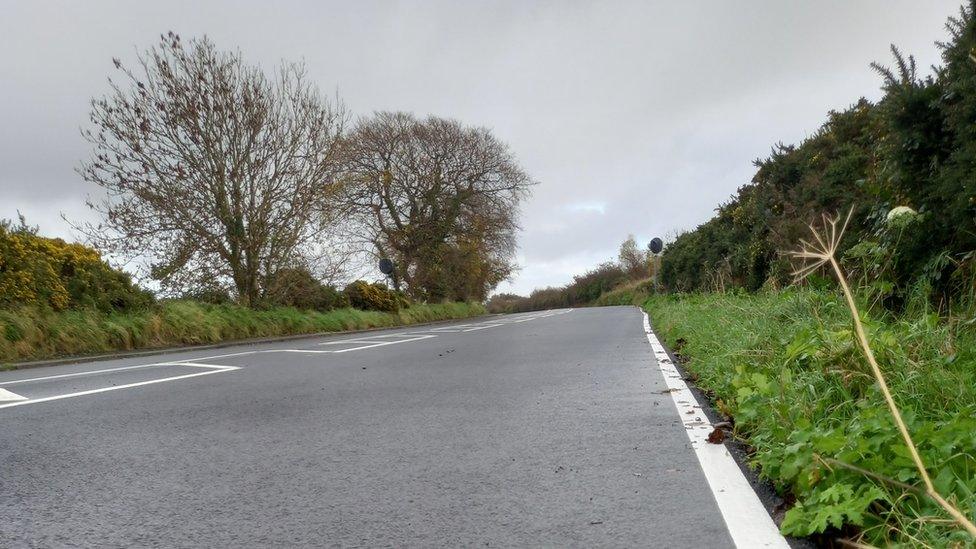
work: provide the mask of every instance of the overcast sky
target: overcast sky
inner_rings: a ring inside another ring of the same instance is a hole
[[[336,92],[355,115],[391,109],[438,115],[489,128],[509,144],[524,167],[539,183],[523,210],[519,257],[521,272],[500,290],[525,293],[538,286],[565,284],[572,276],[615,256],[618,245],[632,232],[643,246],[653,235],[667,237],[707,220],[716,206],[752,177],[754,159],[767,155],[773,142],[795,143],[816,130],[828,110],[845,108],[862,96],[878,99],[880,79],[867,66],[873,60],[888,62],[891,42],[917,57],[921,68],[939,61],[934,41],[945,38],[944,19],[958,10],[959,1],[904,1],[524,2],[286,2],[252,1],[57,2],[0,0],[0,218],[13,218],[19,209],[47,235],[74,237],[59,215],[86,220],[85,195],[93,191],[73,170],[89,151],[78,130],[86,123],[89,98],[105,94],[113,55],[129,61],[156,41],[159,34],[171,29],[186,38],[208,34],[222,49],[240,49],[246,59],[270,70],[282,59],[306,61],[310,74],[324,92]]]

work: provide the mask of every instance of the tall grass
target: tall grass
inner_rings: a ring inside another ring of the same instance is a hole
[[[396,313],[342,309],[325,312],[306,311],[290,308],[255,310],[234,305],[214,305],[191,301],[168,301],[143,311],[127,313],[106,313],[90,310],[56,312],[36,307],[27,307],[11,310],[0,310],[0,363],[109,352],[185,345],[212,344],[243,339],[386,327],[474,316],[485,313],[485,309],[481,304],[455,303],[415,305]]]
[[[797,498],[781,525],[785,533],[847,538],[878,545],[969,546],[974,540],[927,493],[925,482],[886,405],[885,398],[857,342],[856,330],[843,296],[830,290],[791,289],[774,293],[651,296],[644,304],[663,339],[688,360],[687,368],[699,377],[699,385],[711,392],[719,409],[735,419],[735,432],[755,448],[753,461],[776,486]],[[970,325],[945,321],[932,314],[874,317],[862,309],[858,316],[894,399],[898,402],[906,429],[913,434],[920,459],[931,468],[933,489],[971,521],[976,504],[976,330]]]
[[[592,304],[599,306],[628,305],[638,305],[642,304],[653,290],[653,280],[648,278],[629,282],[619,285],[613,289],[600,295]]]
[[[819,269],[828,266],[836,277],[851,315],[858,342],[899,432],[924,484],[924,492],[937,503],[963,528],[976,540],[976,525],[943,496],[934,486],[924,461],[919,454],[917,447],[904,420],[903,415],[890,390],[885,376],[880,367],[861,320],[861,314],[846,276],[838,261],[836,254],[853,211],[852,207],[842,226],[838,229],[839,216],[831,219],[824,216],[824,226],[821,231],[811,225],[813,241],[801,241],[802,247],[791,254],[808,263],[795,272],[798,279],[802,279]],[[874,474],[855,466],[852,470],[858,470],[869,475]],[[889,478],[889,482],[897,482]]]

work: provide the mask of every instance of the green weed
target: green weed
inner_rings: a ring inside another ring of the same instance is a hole
[[[735,419],[735,432],[756,449],[751,461],[783,492],[795,495],[796,503],[781,526],[784,533],[798,535],[825,533],[832,537],[853,535],[858,542],[884,545],[965,546],[973,541],[925,492],[924,483],[855,341],[851,319],[842,297],[833,291],[791,288],[785,291],[753,294],[653,295],[644,304],[659,335],[688,360],[687,367]],[[933,315],[873,317],[862,311],[860,316],[891,391],[899,403],[907,429],[914,435],[920,457],[930,468],[935,489],[970,517],[976,507],[976,328],[963,322],[941,321]]]

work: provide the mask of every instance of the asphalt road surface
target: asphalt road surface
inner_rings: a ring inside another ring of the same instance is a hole
[[[725,547],[734,545],[644,332],[641,313],[636,308],[616,307],[540,312],[428,326],[0,373],[0,494],[0,547],[100,546],[221,547],[324,546],[579,546]]]

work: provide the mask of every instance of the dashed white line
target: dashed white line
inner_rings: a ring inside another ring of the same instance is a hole
[[[741,548],[767,547],[788,549],[789,546],[724,444],[711,444],[706,441],[713,427],[704,414],[697,400],[672,362],[664,347],[651,329],[647,313],[642,311],[644,328],[657,362],[699,462],[735,545]]]

